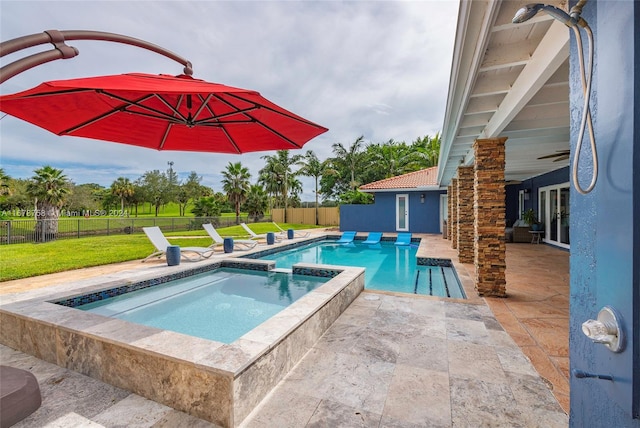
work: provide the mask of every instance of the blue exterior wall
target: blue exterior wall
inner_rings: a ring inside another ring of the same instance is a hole
[[[520,190],[530,189],[530,199],[525,201],[524,208],[526,210],[530,208],[537,212],[538,210],[538,189],[542,187],[569,182],[570,178],[570,170],[568,166],[551,172],[522,181],[522,183],[515,185],[510,185],[506,186],[506,201],[505,210],[506,219],[512,222],[519,218],[518,207],[518,196]]]
[[[570,369],[613,376],[614,381],[570,376],[570,427],[640,427],[640,299],[640,154],[640,13],[640,3],[629,0],[621,1],[588,1],[583,10],[583,16],[593,29],[596,49],[591,106],[599,161],[598,181],[593,191],[585,196],[571,188],[571,218],[572,242],[570,258]],[[588,319],[593,319],[605,304],[615,308],[622,314],[622,323],[627,335],[626,349],[614,354],[601,344],[594,344],[582,333],[581,324]],[[583,101],[576,44],[572,36],[570,53],[571,153],[575,153]],[[588,133],[585,138],[578,174],[584,188],[590,183],[592,169]]]
[[[439,217],[440,213],[440,194],[446,194],[446,191],[399,191],[397,192],[381,192],[375,193],[375,203],[368,205],[340,205],[340,230],[354,230],[360,232],[369,232],[373,231],[386,232],[396,232],[396,194],[409,194],[409,231],[413,233],[440,233]],[[425,202],[421,203],[421,194],[425,194]]]

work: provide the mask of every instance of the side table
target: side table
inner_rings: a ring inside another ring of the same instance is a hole
[[[541,239],[541,235],[545,232],[543,231],[529,231],[530,234],[532,234],[532,238],[531,243],[534,244],[539,244]]]

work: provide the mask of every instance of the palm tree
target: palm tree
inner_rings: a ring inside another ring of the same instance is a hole
[[[363,177],[367,183],[404,174],[418,170],[422,168],[422,157],[415,149],[403,142],[397,142],[390,140],[383,144],[375,144],[369,145],[366,149],[366,155],[371,165],[364,177]]]
[[[271,211],[273,207],[272,201],[277,201],[280,186],[279,184],[281,181],[279,172],[275,162],[267,162],[266,164],[259,172],[258,184],[262,185],[268,195],[271,195],[268,202],[269,206],[269,211]]]
[[[11,178],[10,176],[6,174],[3,168],[0,168],[0,196],[10,195],[11,191],[9,181],[10,183]]]
[[[313,177],[315,182],[315,223],[317,226],[319,222],[318,213],[318,188],[319,180],[326,168],[326,162],[320,162],[316,154],[312,150],[308,150],[303,160],[301,160],[297,163],[302,166],[298,171],[299,174],[306,176]]]
[[[438,132],[434,137],[427,136],[423,137],[418,137],[412,144],[411,148],[415,150],[423,159],[423,167],[430,167],[438,165],[438,159],[440,151],[441,140]]]
[[[346,169],[350,176],[349,187],[354,190],[358,187],[359,183],[357,180],[357,173],[365,167],[362,165],[365,153],[361,149],[364,142],[364,137],[360,136],[347,150],[341,143],[336,143],[331,146],[336,157],[333,161],[335,165],[341,167],[340,169]]]
[[[120,198],[121,206],[121,214],[124,214],[124,204],[125,200],[133,196],[134,192],[134,187],[132,182],[127,178],[123,177],[119,177],[112,183],[111,188],[111,193],[116,196]]]
[[[34,204],[36,224],[36,240],[42,242],[54,238],[57,232],[58,225],[57,221],[60,214],[60,208],[64,202],[66,197],[69,193],[69,182],[61,169],[52,168],[51,166],[46,166],[35,170],[35,174],[29,181],[27,185],[27,192],[34,200]]]
[[[263,216],[268,205],[268,196],[264,190],[261,185],[256,184],[251,186],[246,198],[245,206],[248,212],[249,216],[253,217],[256,222]]]
[[[250,188],[250,181],[249,183],[250,174],[247,168],[242,166],[241,162],[233,163],[229,162],[226,170],[222,172],[223,176],[223,190],[227,193],[227,197],[234,206],[236,215],[236,224],[240,223],[239,219],[240,215],[240,206],[243,203]]]
[[[281,194],[284,207],[284,221],[286,224],[286,213],[288,197],[288,190],[291,182],[290,177],[294,177],[296,173],[291,170],[291,166],[297,164],[303,156],[301,155],[296,155],[289,157],[289,150],[278,150],[274,156],[263,156],[262,158],[266,160],[266,165],[261,172],[261,176],[263,171],[268,171],[271,179],[277,180],[277,186]]]

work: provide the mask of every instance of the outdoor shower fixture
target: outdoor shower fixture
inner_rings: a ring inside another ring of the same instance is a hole
[[[573,30],[576,38],[584,102],[582,115],[578,138],[572,164],[572,179],[575,189],[582,194],[586,194],[592,191],[596,184],[598,173],[598,162],[595,138],[589,106],[591,89],[594,49],[593,33],[588,24],[580,15],[587,0],[580,0],[568,13],[554,6],[538,3],[527,5],[517,11],[512,21],[515,24],[524,22],[530,19],[540,11],[544,11]],[[593,164],[591,182],[586,189],[581,188],[578,178],[578,168],[585,128],[588,127]],[[579,27],[583,28],[588,37],[589,53],[588,65],[585,70],[585,64],[581,33]]]

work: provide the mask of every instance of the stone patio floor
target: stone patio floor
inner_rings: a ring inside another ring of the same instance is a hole
[[[545,245],[525,244],[507,244],[507,298],[470,298],[468,302],[417,296],[395,295],[365,291],[339,318],[303,359],[241,425],[246,428],[269,427],[567,427],[569,405],[568,362],[569,252]],[[32,371],[39,381],[44,404],[35,412],[15,427],[140,427],[213,426],[207,422],[107,384],[0,345],[0,363]],[[0,283],[0,303],[2,295],[141,267],[140,261],[136,261]],[[457,260],[456,251],[439,235],[424,235],[430,255]],[[473,265],[456,265],[460,277],[473,278]]]

